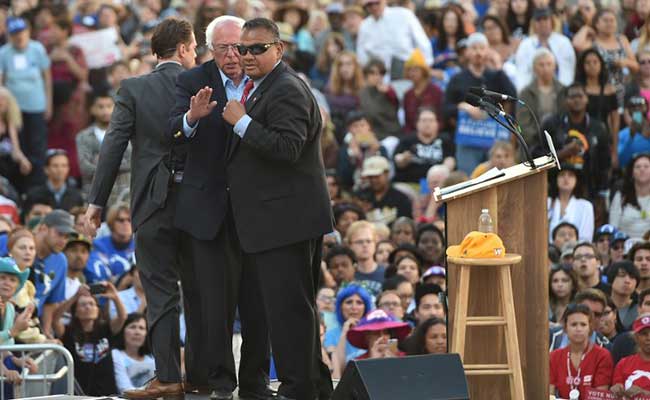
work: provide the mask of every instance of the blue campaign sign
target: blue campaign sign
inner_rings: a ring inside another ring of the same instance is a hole
[[[510,141],[510,132],[489,117],[482,120],[478,120],[472,119],[468,113],[458,109],[457,126],[455,138],[456,145],[463,145],[488,149],[492,146],[495,141]]]

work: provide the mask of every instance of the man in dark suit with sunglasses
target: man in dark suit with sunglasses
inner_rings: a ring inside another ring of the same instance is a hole
[[[227,182],[231,208],[241,251],[242,271],[239,304],[244,342],[242,361],[263,367],[265,350],[268,345],[258,336],[256,343],[247,343],[247,333],[269,330],[275,364],[281,384],[277,398],[307,400],[330,397],[332,386],[329,371],[321,359],[318,316],[315,301],[319,278],[323,235],[332,231],[332,217],[321,152],[320,139],[322,123],[318,106],[307,84],[298,77],[294,71],[281,61],[284,49],[276,24],[267,19],[255,18],[244,25],[238,50],[244,65],[244,71],[250,79],[245,88],[242,102],[230,100],[223,109],[223,118],[235,128],[227,160]]]

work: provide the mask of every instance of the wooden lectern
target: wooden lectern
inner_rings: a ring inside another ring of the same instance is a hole
[[[446,236],[448,245],[460,244],[467,233],[478,229],[478,219],[482,209],[488,209],[493,220],[494,230],[502,239],[507,253],[516,253],[522,255],[522,262],[511,272],[521,361],[526,400],[549,399],[548,259],[547,252],[548,241],[547,192],[547,170],[556,166],[553,157],[547,156],[535,159],[537,170],[521,164],[503,170],[489,179],[477,179],[447,188],[436,188],[434,195],[437,200],[446,203]],[[464,364],[506,364],[505,337],[503,327],[483,327],[478,330],[468,327],[465,340],[466,346]],[[500,301],[494,295],[499,284],[496,274],[485,271],[474,271],[470,284],[468,315],[479,316],[495,315],[500,309]],[[471,396],[473,400],[511,399],[507,376],[467,376]],[[448,338],[453,338],[456,291],[459,286],[458,266],[448,262],[449,329]]]

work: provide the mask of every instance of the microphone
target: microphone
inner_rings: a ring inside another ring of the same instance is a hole
[[[518,125],[514,119],[497,106],[472,93],[472,88],[465,96],[465,101],[471,105],[482,109],[488,113],[494,120],[515,136],[521,145],[527,160],[533,170],[536,166],[525,141],[521,134],[515,129]],[[497,118],[500,116],[508,122],[510,126],[506,125]]]
[[[476,95],[481,98],[486,97],[500,101],[512,101],[519,102],[519,99],[508,95],[488,90],[483,87],[475,87],[469,87],[469,93]]]
[[[491,103],[486,101],[482,98],[471,92],[467,94],[465,98],[466,102],[473,106],[477,107],[485,111],[489,114],[493,116],[499,116],[506,117],[506,113],[495,105]]]

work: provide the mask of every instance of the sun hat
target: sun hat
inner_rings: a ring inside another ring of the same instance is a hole
[[[348,331],[347,336],[349,343],[358,348],[367,349],[368,345],[365,337],[367,332],[387,330],[391,330],[395,335],[398,340],[402,340],[407,337],[411,330],[410,326],[407,322],[403,322],[381,309],[377,309],[367,314],[355,327]]]
[[[14,294],[21,290],[27,280],[29,276],[30,272],[29,267],[23,271],[21,271],[13,258],[9,257],[0,257],[0,273],[10,274],[18,277],[19,281],[16,291]]]

